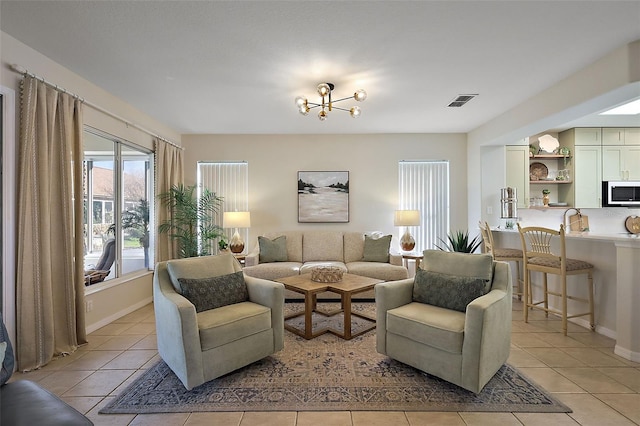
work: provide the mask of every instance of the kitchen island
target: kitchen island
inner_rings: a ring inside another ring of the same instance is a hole
[[[604,233],[592,232],[569,232],[566,236],[566,245],[567,257],[586,261],[594,264],[594,290],[596,331],[616,340],[615,353],[623,358],[640,363],[640,236],[621,232]],[[518,230],[494,229],[496,247],[515,248],[522,248]],[[579,297],[587,297],[586,280],[584,276],[569,276],[566,281],[572,293]],[[542,279],[540,273],[533,273],[532,278],[534,297],[541,294],[539,283]],[[584,327],[589,328],[588,320],[579,318],[569,320]],[[568,307],[569,313],[582,310],[569,301]],[[549,285],[554,286],[558,281],[558,277],[549,275]],[[543,226],[554,227],[547,224],[522,223],[521,226]],[[559,302],[552,297],[549,303]]]

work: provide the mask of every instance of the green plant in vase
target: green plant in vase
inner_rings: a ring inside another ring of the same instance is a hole
[[[468,231],[456,231],[456,233],[450,233],[448,236],[448,241],[440,240],[444,244],[444,248],[436,244],[437,248],[444,251],[471,253],[475,252],[482,242],[479,235],[470,240]]]
[[[542,190],[543,198],[543,202],[544,206],[548,206],[550,200],[549,195],[551,191],[548,189],[544,189]]]

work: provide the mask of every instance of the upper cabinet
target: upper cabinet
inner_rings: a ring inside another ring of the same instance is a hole
[[[636,145],[640,146],[640,128],[602,128],[602,146],[621,145]]]
[[[602,147],[602,180],[606,181],[627,180],[640,180],[640,144],[638,145],[614,145]]]

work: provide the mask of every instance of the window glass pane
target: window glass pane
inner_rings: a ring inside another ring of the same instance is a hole
[[[122,226],[123,230],[122,245],[123,273],[149,268],[150,260],[149,247],[150,243],[149,208],[148,204],[149,182],[149,172],[151,161],[150,155],[125,146],[122,151],[122,198],[123,211],[122,216]]]
[[[84,205],[91,210],[84,214],[85,245],[85,271],[97,271],[89,274],[91,282],[112,279],[116,277],[115,259],[113,248],[115,240],[112,224],[114,223],[115,183],[114,167],[115,161],[115,145],[113,141],[91,133],[85,132],[84,145],[85,149],[84,170]]]

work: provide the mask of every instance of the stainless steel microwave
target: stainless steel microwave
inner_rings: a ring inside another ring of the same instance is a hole
[[[603,207],[640,207],[640,181],[603,181],[602,190]]]

